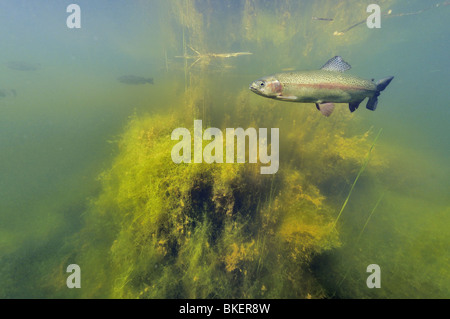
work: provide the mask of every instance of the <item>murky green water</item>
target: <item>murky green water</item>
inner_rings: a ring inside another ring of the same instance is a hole
[[[449,248],[450,236],[448,109],[450,4],[446,1],[335,1],[192,0],[115,2],[99,1],[77,1],[81,9],[81,29],[68,29],[66,25],[68,1],[14,1],[0,2],[0,28],[3,34],[0,55],[0,298],[450,298]],[[284,70],[316,69],[338,54],[353,66],[349,73],[371,80],[393,75],[395,79],[381,95],[376,112],[364,109],[365,103],[353,114],[341,103],[329,118],[322,117],[313,104],[297,104],[266,99],[247,90],[253,80]],[[182,126],[193,132],[194,119],[203,120],[203,128],[279,128],[279,171],[273,175],[259,175],[261,164],[173,164],[171,131]],[[380,4],[382,15],[381,29],[368,29],[365,23],[353,26],[367,18],[366,7],[373,2]],[[69,289],[66,284],[70,263],[81,267],[81,289]],[[381,288],[367,288],[367,265],[380,265]],[[154,84],[128,85],[117,80],[122,74],[154,78]]]

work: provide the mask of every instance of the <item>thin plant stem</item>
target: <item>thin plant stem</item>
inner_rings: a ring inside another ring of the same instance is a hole
[[[363,227],[355,243],[356,244],[358,243],[362,235],[370,220],[370,219],[380,203],[384,196],[384,193],[383,193],[378,200],[375,205],[367,219],[366,222]]]
[[[334,229],[339,219],[347,204],[356,184],[359,178],[364,171],[368,164],[370,160],[371,156],[370,156],[373,149],[382,131],[382,129],[380,129],[366,156],[366,157],[363,164],[356,177],[347,196],[346,200],[345,200],[337,217],[333,224],[332,229]]]
[[[382,200],[384,196],[384,193],[383,193],[378,200],[372,210],[367,219],[354,244],[354,250],[356,253],[357,245],[358,243],[371,218],[377,208]],[[348,266],[345,273],[343,277],[336,287],[335,291],[333,295],[334,296],[339,288],[345,280],[350,271],[350,266]]]

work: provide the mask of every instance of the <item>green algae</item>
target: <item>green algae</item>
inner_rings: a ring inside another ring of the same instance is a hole
[[[329,131],[335,122],[324,122],[319,114],[308,108],[297,108],[295,117],[280,117],[274,106],[270,106],[262,122],[271,122],[273,126],[285,128],[288,133],[280,148],[281,159],[300,158],[300,161],[285,161],[277,174],[270,176],[260,174],[260,164],[174,164],[171,159],[171,149],[176,143],[169,138],[173,129],[191,125],[195,108],[178,114],[133,116],[118,143],[118,153],[110,168],[100,175],[101,193],[94,199],[85,215],[86,226],[77,237],[79,250],[75,258],[82,267],[89,297],[100,295],[117,298],[323,298],[327,293],[316,280],[310,266],[314,258],[341,245],[338,233],[332,228],[337,210],[336,193],[326,187],[335,183],[344,183],[339,179],[358,171],[370,146],[370,131],[355,136],[343,123],[337,132]],[[230,102],[229,116],[223,118],[220,128],[234,121],[251,123],[259,104],[248,92],[243,92]],[[197,87],[185,93],[194,106],[204,98],[201,88]],[[335,121],[350,118],[348,111],[342,108],[336,112]],[[376,161],[376,155],[368,173],[375,172],[383,167],[383,161]],[[300,126],[291,118],[304,118]]]

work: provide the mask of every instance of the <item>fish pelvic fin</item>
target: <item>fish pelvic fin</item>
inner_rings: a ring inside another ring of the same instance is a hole
[[[387,77],[380,80],[376,83],[376,88],[377,90],[374,96],[370,97],[367,103],[366,108],[370,110],[375,111],[377,107],[378,101],[378,97],[380,94],[380,92],[384,91],[393,79],[394,78],[392,75],[391,77]]]
[[[358,102],[353,102],[349,103],[349,108],[350,112],[354,112],[357,108],[358,109],[359,106],[362,101],[356,101]]]
[[[320,104],[316,103],[316,107],[324,116],[329,117],[332,113],[334,111],[335,105],[332,103],[324,103]]]
[[[369,98],[369,99],[366,105],[366,108],[370,110],[375,111],[378,103],[378,99],[379,93],[378,91],[373,97]]]

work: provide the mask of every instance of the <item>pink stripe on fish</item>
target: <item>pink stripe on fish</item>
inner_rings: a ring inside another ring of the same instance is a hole
[[[300,87],[311,87],[319,89],[338,89],[357,90],[363,90],[370,91],[372,90],[368,89],[358,86],[355,86],[338,83],[323,83],[309,84],[303,83],[305,84],[290,84],[292,85]]]

